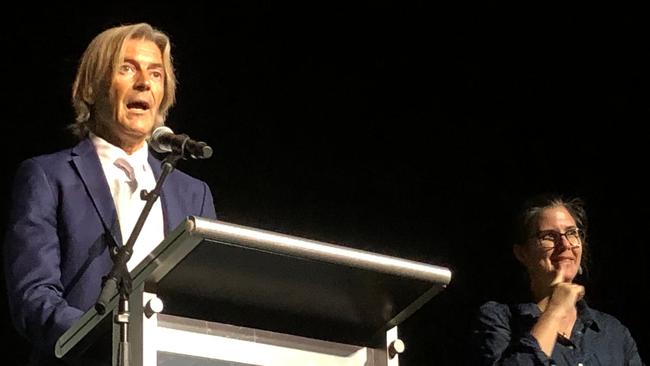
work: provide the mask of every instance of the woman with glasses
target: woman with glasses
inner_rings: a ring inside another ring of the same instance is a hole
[[[481,365],[643,365],[635,343],[628,329],[612,316],[590,308],[583,299],[586,289],[573,281],[582,271],[587,252],[586,232],[587,220],[582,201],[576,198],[564,199],[558,196],[546,195],[529,200],[518,216],[516,231],[516,242],[513,246],[514,257],[528,270],[530,302],[516,304],[486,303],[480,309],[477,326],[473,333]]]

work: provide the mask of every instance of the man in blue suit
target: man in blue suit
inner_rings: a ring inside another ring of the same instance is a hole
[[[110,28],[101,33],[90,43],[81,60],[73,88],[73,103],[78,118],[70,128],[81,141],[73,148],[27,160],[20,165],[15,178],[12,207],[5,240],[5,267],[11,315],[16,327],[34,346],[31,364],[44,364],[51,359],[56,340],[97,301],[102,285],[102,278],[111,270],[112,262],[109,252],[112,246],[125,244],[144,203],[138,196],[142,189],[151,190],[160,174],[160,162],[149,153],[147,141],[153,129],[163,124],[168,110],[174,104],[176,83],[170,53],[170,41],[166,35],[146,23]],[[175,228],[188,215],[216,218],[211,191],[205,183],[176,170],[166,178],[160,198],[154,206],[134,247],[134,254],[128,264],[130,270],[152,250],[171,229]]]

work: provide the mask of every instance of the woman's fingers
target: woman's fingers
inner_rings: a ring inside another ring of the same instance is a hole
[[[550,285],[552,287],[553,287],[563,282],[564,282],[564,273],[565,271],[563,267],[559,267],[557,271],[556,272],[555,277],[552,281]]]

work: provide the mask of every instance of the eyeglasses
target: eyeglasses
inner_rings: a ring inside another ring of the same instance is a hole
[[[577,228],[572,228],[563,233],[558,232],[553,230],[549,230],[543,231],[537,233],[537,237],[538,241],[542,248],[547,249],[552,249],[560,246],[563,244],[562,237],[564,236],[567,240],[570,245],[570,248],[574,248],[582,246],[582,236],[580,230]]]

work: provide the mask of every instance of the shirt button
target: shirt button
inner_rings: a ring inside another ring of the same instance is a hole
[[[573,345],[569,345],[568,348],[570,349],[574,349],[574,346]]]

